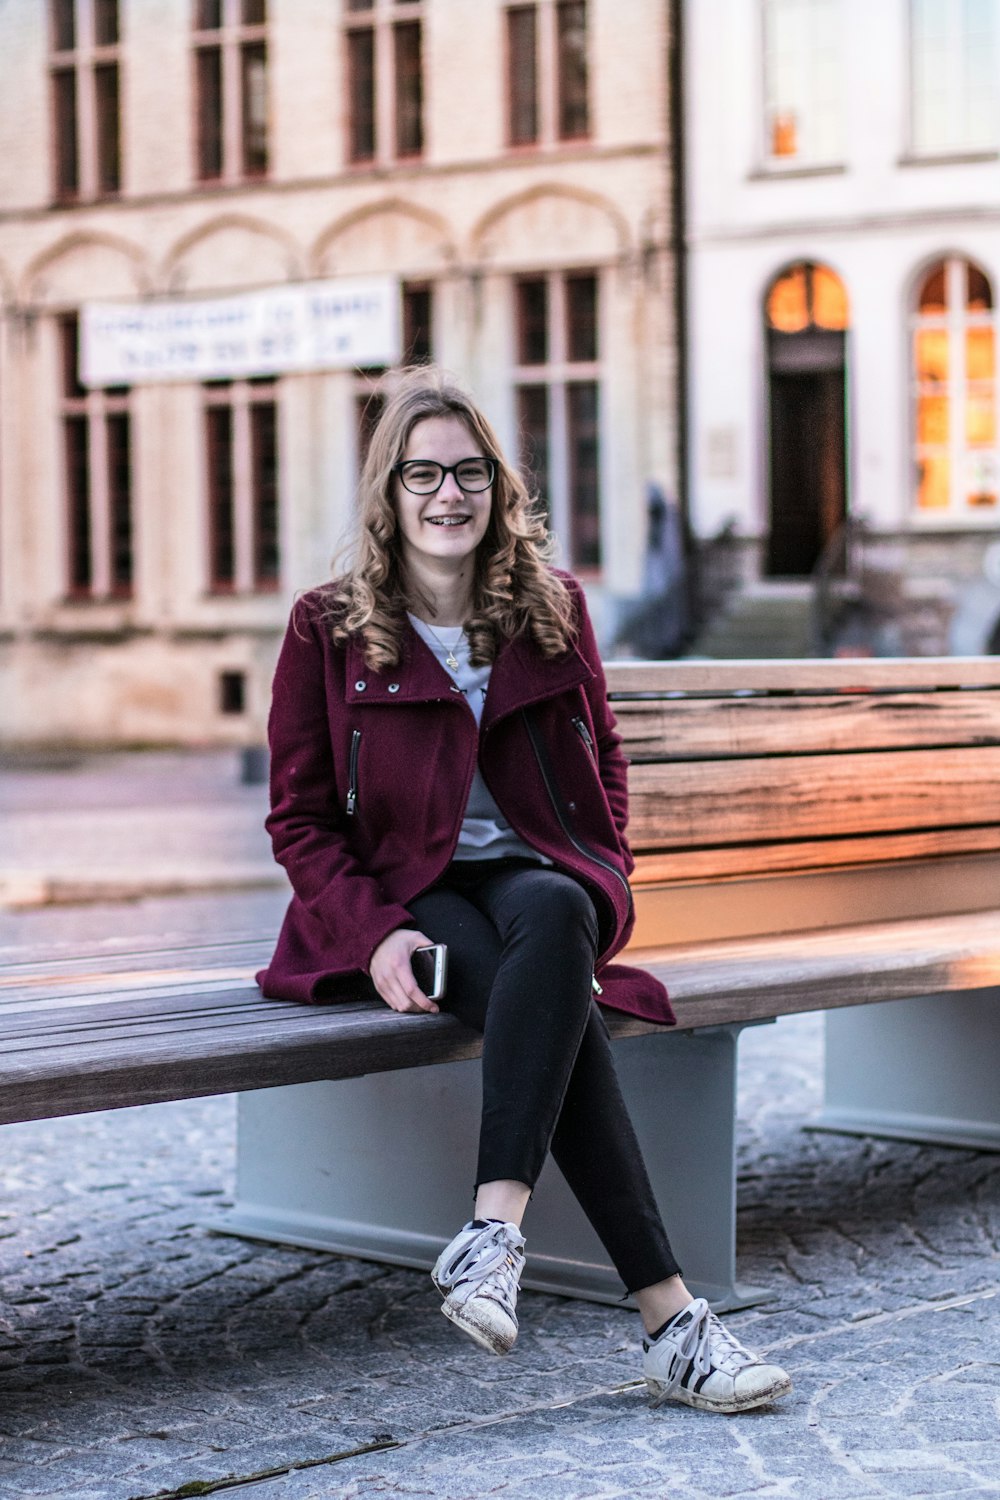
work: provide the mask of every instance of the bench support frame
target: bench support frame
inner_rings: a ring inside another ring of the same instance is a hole
[[[480,1098],[479,1064],[474,1061],[403,1070],[336,1082],[296,1085],[241,1094],[239,1107],[237,1198],[232,1211],[209,1226],[217,1230],[429,1270],[447,1239],[471,1216]],[[666,1032],[616,1041],[615,1060],[672,1242],[690,1287],[720,1311],[752,1305],[769,1295],[764,1289],[742,1286],[735,1277],[735,1103],[738,1024],[682,1033]],[[612,1304],[622,1300],[622,1283],[554,1164],[547,1163],[525,1218],[528,1258],[523,1284],[532,1289]]]

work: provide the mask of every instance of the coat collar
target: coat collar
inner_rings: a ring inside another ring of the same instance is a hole
[[[504,640],[493,663],[482,720],[481,729],[533,703],[549,699],[592,679],[594,673],[574,646],[555,659],[545,659],[529,637]],[[397,667],[374,673],[366,666],[359,641],[349,640],[346,653],[345,701],[352,703],[408,703],[463,699],[453,680],[407,620],[405,628],[402,659]]]

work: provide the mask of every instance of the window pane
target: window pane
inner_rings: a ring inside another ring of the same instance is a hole
[[[79,381],[79,321],[77,315],[73,314],[59,318],[58,328],[60,343],[63,395],[70,398],[79,398],[86,395],[86,390]]]
[[[220,48],[212,47],[198,50],[196,54],[197,84],[198,158],[198,174],[201,181],[221,177],[223,140],[222,131],[222,54]]]
[[[106,418],[110,527],[110,570],[112,591],[119,596],[131,593],[133,570],[131,495],[130,430],[128,413],[115,413]]]
[[[75,0],[53,0],[52,9],[52,22],[53,44],[55,50],[72,51],[76,46]]]
[[[221,28],[223,19],[223,0],[198,0],[195,24],[197,29],[207,31],[217,30]]]
[[[993,305],[992,290],[988,279],[980,269],[968,263],[967,270],[967,307],[969,311],[984,311],[991,310]]]
[[[541,497],[547,514],[549,506],[549,406],[547,385],[522,385],[516,389],[517,413],[519,432],[519,467],[531,491]]]
[[[402,303],[403,321],[403,363],[423,363],[432,361],[432,299],[430,287],[406,287],[403,291]]]
[[[210,580],[212,588],[224,590],[232,588],[235,580],[235,553],[234,540],[232,447],[232,415],[229,406],[214,406],[206,409],[206,456],[209,517],[209,550]]]
[[[566,280],[566,314],[567,318],[566,343],[569,360],[573,362],[593,361],[598,358],[597,281],[594,274],[570,275]]]
[[[507,12],[508,119],[510,145],[533,144],[538,138],[537,22],[535,5],[515,7]]]
[[[978,452],[967,455],[966,464],[966,501],[968,506],[976,508],[993,508],[997,506],[998,498],[998,468],[996,455],[991,452]]]
[[[918,506],[922,509],[947,509],[950,501],[949,479],[950,467],[948,458],[944,455],[922,457],[918,462]]]
[[[818,327],[831,330],[847,330],[849,318],[846,289],[838,276],[826,266],[819,265],[811,267],[812,293],[812,321]]]
[[[533,365],[546,363],[548,356],[547,322],[548,318],[548,291],[546,281],[542,278],[521,280],[516,283],[518,359],[520,365]]]
[[[596,382],[577,382],[566,386],[572,562],[576,566],[597,568],[601,563],[599,497],[598,389]]]
[[[76,76],[75,71],[69,69],[53,73],[56,188],[56,194],[60,197],[71,197],[77,195],[79,188]]]
[[[840,153],[841,114],[841,27],[838,0],[764,0],[764,64],[765,150],[772,159],[834,160]]]
[[[919,310],[925,314],[943,314],[946,310],[946,268],[943,262],[935,266],[927,276],[921,289],[919,300]]]
[[[119,6],[118,0],[94,0],[94,17],[95,39],[97,45],[113,45],[118,43],[120,35]]]
[[[919,395],[917,405],[917,440],[922,445],[946,445],[949,437],[949,404],[947,396]]]
[[[967,377],[971,380],[992,380],[995,373],[995,339],[993,327],[971,328],[966,332],[966,367]]]
[[[277,443],[277,408],[274,402],[252,404],[250,409],[251,429],[251,462],[253,497],[253,535],[254,581],[256,587],[263,589],[276,587],[279,580],[279,521]]]
[[[773,329],[783,332],[797,332],[809,327],[809,317],[806,266],[798,263],[787,271],[774,283],[768,296],[767,307],[768,322]]]
[[[266,173],[268,164],[267,117],[268,112],[266,47],[263,42],[243,46],[241,50],[243,154],[243,173],[248,176],[259,176]]]
[[[584,0],[563,0],[557,6],[558,133],[561,140],[585,136],[589,127],[587,89],[586,10]]]
[[[121,179],[120,154],[119,70],[117,64],[104,64],[95,68],[94,78],[96,107],[98,188],[103,193],[113,193],[119,191]]]
[[[948,376],[949,338],[945,328],[919,329],[915,338],[915,368],[917,379],[923,385],[932,389],[945,386]]]
[[[376,149],[374,84],[375,80],[375,31],[366,28],[349,32],[347,37],[348,55],[348,81],[350,108],[349,137],[350,160],[355,163],[374,159]]]
[[[242,0],[242,21],[244,25],[263,25],[266,21],[266,0]]]
[[[421,26],[418,21],[394,26],[396,153],[400,157],[418,155],[423,150],[422,99]]]
[[[966,439],[968,447],[993,447],[996,443],[997,434],[994,393],[992,387],[980,392],[971,391],[967,394],[966,405]]]
[[[350,12],[371,10],[374,0],[347,0],[347,10]]]
[[[82,415],[65,418],[64,423],[64,453],[66,482],[69,586],[72,593],[88,593],[92,587],[90,496],[89,477],[89,435],[87,418]]]

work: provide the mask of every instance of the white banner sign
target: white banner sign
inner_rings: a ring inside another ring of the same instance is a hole
[[[342,279],[282,286],[218,299],[85,305],[82,311],[80,379],[85,386],[114,386],[156,381],[219,379],[391,364],[399,359],[401,342],[399,285],[392,277]]]

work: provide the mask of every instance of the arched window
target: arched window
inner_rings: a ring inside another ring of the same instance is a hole
[[[809,262],[800,262],[791,266],[772,283],[766,303],[768,325],[773,330],[784,333],[798,333],[813,328],[844,332],[848,325],[849,313],[847,294],[842,281],[829,267]]]
[[[996,378],[996,326],[993,291],[987,276],[970,261],[952,256],[931,266],[919,287],[913,332],[914,425],[916,472],[916,504],[919,513],[953,519],[984,514],[995,523],[1000,494]]]

